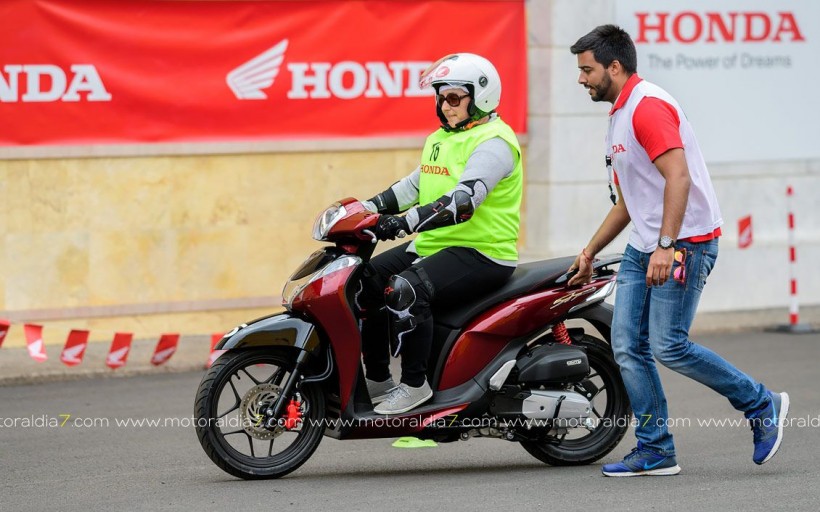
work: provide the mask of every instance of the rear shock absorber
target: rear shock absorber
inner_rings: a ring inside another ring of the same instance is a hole
[[[559,322],[553,326],[552,332],[555,339],[557,343],[568,345],[572,343],[567,329],[564,322]]]

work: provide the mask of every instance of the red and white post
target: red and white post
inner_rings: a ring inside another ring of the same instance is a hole
[[[778,329],[796,333],[804,333],[813,331],[808,325],[799,323],[799,305],[797,287],[796,264],[796,258],[795,235],[794,236],[795,224],[793,210],[792,206],[793,202],[793,187],[789,185],[786,192],[787,197],[788,219],[788,231],[789,259],[790,304],[789,307],[789,324]]]
[[[790,305],[789,309],[790,325],[794,326],[799,323],[799,303],[797,293],[796,262],[796,252],[794,231],[795,227],[793,209],[793,190],[792,186],[787,186],[788,227],[789,261],[790,297]]]

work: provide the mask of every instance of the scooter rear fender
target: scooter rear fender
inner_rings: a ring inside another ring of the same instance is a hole
[[[575,311],[567,315],[566,319],[580,319],[585,320],[591,324],[604,337],[605,341],[611,343],[611,330],[613,314],[613,306],[601,300],[600,303]]]

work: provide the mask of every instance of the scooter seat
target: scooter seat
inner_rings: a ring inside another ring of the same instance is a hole
[[[474,317],[493,306],[507,300],[523,295],[539,286],[547,287],[560,277],[565,274],[574,261],[575,257],[565,257],[538,261],[518,265],[515,271],[504,285],[496,290],[455,308],[447,307],[434,307],[434,318],[436,323],[452,328],[461,328]]]

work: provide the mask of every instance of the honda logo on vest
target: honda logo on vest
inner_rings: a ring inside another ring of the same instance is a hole
[[[334,62],[293,62],[286,65],[291,81],[287,97],[291,99],[321,99],[334,97],[342,99],[393,97],[415,97],[433,95],[432,90],[423,88],[419,82],[422,74],[430,65],[429,61],[360,62],[352,61]],[[284,39],[271,48],[247,61],[228,73],[226,82],[238,99],[267,99],[264,90],[272,86],[284,61],[289,41]]]
[[[449,171],[447,167],[439,166],[434,166],[423,164],[420,168],[421,173],[450,176]]]
[[[701,42],[709,43],[762,42],[801,42],[805,41],[794,13],[788,12],[767,13],[758,11],[750,12],[704,12],[685,11],[677,13],[664,12],[648,13],[636,13],[638,25],[636,43],[667,43],[674,42],[686,44]]]
[[[76,102],[84,99],[88,101],[111,101],[112,96],[107,90],[95,66],[90,64],[72,64],[68,72],[60,67],[50,64],[10,64],[4,66],[0,78],[0,102],[53,102],[57,101]],[[21,83],[25,83],[25,92],[21,95]]]
[[[625,152],[626,150],[623,144],[617,144],[612,146],[612,150],[613,154],[616,154]]]

